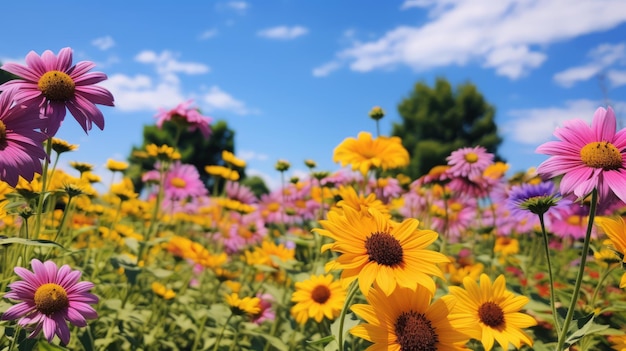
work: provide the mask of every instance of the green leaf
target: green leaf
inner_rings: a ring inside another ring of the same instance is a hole
[[[53,247],[59,248],[65,250],[67,250],[63,246],[55,242],[50,240],[39,239],[33,240],[21,238],[13,237],[11,238],[4,238],[0,239],[0,245],[17,244],[32,246]]]
[[[59,345],[52,344],[46,341],[42,340],[41,340],[37,343],[38,349],[38,350],[43,351],[57,351],[61,350],[65,351],[70,349],[68,349]]]
[[[569,329],[570,333],[565,341],[565,346],[568,347],[574,344],[583,337],[587,335],[591,335],[598,332],[603,331],[610,327],[606,325],[595,324],[594,321],[595,313],[591,313],[581,318],[575,319],[576,323],[571,325]]]

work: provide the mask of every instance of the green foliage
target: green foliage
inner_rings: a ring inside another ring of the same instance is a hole
[[[244,179],[240,182],[241,184],[246,186],[250,188],[253,193],[259,198],[264,194],[268,194],[269,190],[264,181],[261,177],[257,176],[252,176]]]
[[[218,121],[211,125],[212,132],[209,138],[205,139],[199,130],[192,131],[183,130],[175,146],[181,155],[181,162],[194,165],[198,170],[202,180],[209,190],[214,189],[214,182],[218,182],[218,190],[222,189],[224,181],[207,174],[204,168],[208,165],[224,165],[222,158],[222,150],[234,152],[234,131],[230,129],[225,121]],[[162,130],[155,125],[145,125],[143,132],[143,142],[140,147],[134,146],[128,159],[130,165],[126,174],[133,182],[136,191],[140,192],[143,185],[141,179],[142,174],[146,171],[154,169],[154,160],[134,156],[135,151],[144,150],[149,144],[174,146],[178,128],[174,122],[164,122]],[[239,172],[241,180],[245,178],[245,168],[234,168]]]
[[[495,108],[486,101],[482,95],[472,83],[460,84],[455,90],[445,78],[438,78],[432,88],[423,82],[418,82],[411,93],[398,106],[398,111],[402,119],[402,123],[394,123],[392,135],[401,137],[404,146],[411,156],[411,162],[404,172],[414,179],[426,173],[434,166],[446,164],[445,158],[453,151],[461,147],[481,145],[490,152],[496,154],[496,159],[501,160],[497,153],[497,149],[502,140],[497,133],[497,126],[494,119],[495,115]]]

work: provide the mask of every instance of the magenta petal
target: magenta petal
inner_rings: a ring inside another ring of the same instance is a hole
[[[85,327],[87,324],[85,317],[80,313],[78,311],[71,307],[69,307],[67,311],[67,319],[74,325],[80,327]]]
[[[77,95],[82,95],[88,100],[95,104],[110,106],[114,106],[114,99],[112,94],[106,89],[100,86],[93,85],[91,86],[77,86],[76,89]]]
[[[16,75],[21,78],[33,82],[38,82],[40,77],[37,73],[25,66],[19,64],[11,63],[7,63],[1,66],[2,69]]]
[[[51,317],[45,316],[43,319],[42,327],[45,338],[50,342],[53,340],[55,333],[56,328],[56,324],[57,324]]]
[[[54,319],[54,323],[56,326],[55,331],[61,340],[63,344],[68,344],[70,339],[70,333],[69,328],[66,322],[65,321],[64,316],[61,312],[56,314],[51,317]]]
[[[58,54],[56,68],[54,69],[64,72],[66,72],[71,68],[72,64],[72,55],[73,57],[72,49],[68,47],[64,47],[66,48],[61,49]]]
[[[626,203],[626,186],[623,185],[626,184],[626,171],[623,169],[615,171],[608,171],[604,173],[604,180],[608,186],[615,194],[620,200]]]
[[[22,302],[8,308],[6,312],[3,313],[1,319],[4,320],[13,320],[22,317],[35,310],[35,306],[26,302]]]

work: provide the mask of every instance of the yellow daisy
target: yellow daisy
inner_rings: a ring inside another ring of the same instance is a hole
[[[319,221],[324,229],[318,228],[312,229],[321,235],[331,238],[334,242],[323,246],[322,251],[330,250],[340,253],[339,257],[326,264],[326,270],[338,269],[343,270],[341,276],[348,284],[358,278],[359,287],[365,296],[368,292],[370,287],[375,282],[388,296],[398,286],[413,288],[419,283],[434,293],[436,287],[432,276],[443,278],[443,274],[437,264],[450,261],[444,254],[427,249],[437,238],[438,234],[431,230],[418,230],[419,221],[413,218],[406,219],[401,223],[391,221],[378,211],[372,208],[367,211],[358,211],[346,205],[343,216],[333,211],[328,214],[328,219]]]
[[[176,295],[176,294],[172,289],[168,289],[166,286],[158,282],[153,282],[151,285],[152,291],[157,295],[161,297],[166,300],[168,300],[173,299]]]
[[[254,315],[260,312],[261,309],[260,304],[260,298],[256,297],[248,297],[240,298],[237,293],[233,293],[225,296],[227,304],[231,307],[232,314],[241,315],[245,314]]]
[[[431,305],[432,294],[423,287],[418,285],[417,289],[398,288],[389,296],[377,289],[373,289],[367,298],[368,304],[356,304],[351,307],[352,311],[367,322],[367,324],[360,324],[350,329],[351,334],[374,343],[365,350],[367,351],[435,350],[440,351],[469,350],[463,346],[469,341],[470,337],[458,330],[455,320],[450,314],[455,301],[451,296],[445,296],[435,301]]]
[[[351,137],[347,138],[343,141],[334,149],[333,156],[333,162],[339,162],[342,167],[350,164],[353,170],[359,170],[364,176],[368,173],[370,169],[377,168],[384,170],[397,168],[407,166],[410,160],[408,151],[403,146],[399,137],[387,137],[381,136],[373,139],[371,133],[361,131],[356,139]]]
[[[622,262],[626,264],[626,223],[622,217],[618,216],[613,218],[607,217],[596,217],[594,223],[599,226],[602,230],[608,237],[611,241],[613,247],[622,260]]]
[[[336,207],[332,209],[341,212],[340,209],[347,206],[357,210],[366,210],[369,208],[374,208],[376,209],[388,218],[392,218],[388,208],[380,199],[377,199],[375,194],[371,193],[366,196],[357,193],[354,187],[350,186],[342,186],[339,187],[337,195],[342,198],[336,203]]]
[[[299,324],[305,324],[309,318],[313,318],[316,322],[320,323],[324,317],[330,320],[334,319],[339,315],[346,297],[346,291],[342,286],[340,281],[334,281],[332,275],[313,275],[307,280],[295,283],[295,289],[291,301],[296,303],[291,309],[291,313]]]
[[[106,164],[106,168],[113,172],[122,172],[126,170],[129,166],[128,162],[113,160],[115,159],[108,159]]]
[[[503,275],[498,276],[493,283],[485,273],[480,275],[480,284],[470,277],[466,277],[463,282],[464,288],[453,286],[449,287],[450,294],[458,299],[454,307],[453,315],[459,318],[461,329],[475,339],[480,340],[487,351],[492,349],[496,340],[504,350],[508,349],[509,343],[519,349],[523,343],[532,346],[533,340],[521,330],[538,324],[534,318],[526,314],[519,312],[530,300],[524,296],[517,296],[506,289],[506,283]]]

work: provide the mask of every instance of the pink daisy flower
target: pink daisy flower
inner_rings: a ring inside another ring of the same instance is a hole
[[[21,267],[14,267],[14,272],[24,280],[9,284],[10,290],[3,297],[21,301],[2,314],[1,320],[10,320],[19,319],[18,324],[32,331],[28,338],[35,338],[42,330],[46,339],[51,342],[56,334],[64,344],[68,344],[70,339],[70,332],[66,320],[78,327],[87,327],[86,319],[97,319],[97,313],[90,305],[98,302],[98,297],[89,292],[95,285],[90,282],[79,282],[81,271],[71,269],[68,265],[64,265],[59,268],[53,261],[47,261],[43,263],[34,258],[31,262],[33,272]]]
[[[100,72],[87,72],[96,66],[92,61],[82,61],[72,66],[73,50],[67,47],[60,50],[57,57],[53,52],[47,50],[40,56],[32,50],[26,57],[26,66],[14,63],[4,64],[1,68],[20,77],[22,79],[11,80],[0,86],[0,90],[16,90],[15,100],[19,103],[36,105],[40,107],[44,116],[48,118],[48,123],[43,131],[49,136],[55,135],[66,115],[66,107],[86,132],[92,129],[92,124],[96,124],[101,131],[104,127],[104,118],[102,113],[94,104],[113,106],[113,96],[108,90],[95,84],[106,80],[107,76]]]
[[[493,163],[494,155],[490,153],[482,146],[478,146],[474,147],[464,147],[452,152],[446,159],[450,168],[447,173],[457,177],[462,177],[473,178],[482,176],[484,170]]]
[[[0,94],[0,180],[5,181],[14,188],[17,184],[20,176],[29,181],[33,180],[35,172],[41,174],[42,170],[42,160],[48,158],[42,144],[47,138],[46,134],[36,131],[44,125],[44,120],[40,118],[38,109],[34,107],[28,107],[24,105],[14,105],[13,100],[13,94],[9,91]]]
[[[564,122],[563,128],[557,128],[553,134],[560,140],[547,142],[537,147],[536,152],[552,156],[537,167],[537,173],[549,179],[563,174],[560,184],[560,191],[563,196],[573,193],[579,198],[583,198],[591,193],[593,189],[598,189],[599,201],[608,201],[616,195],[621,201],[626,202],[626,141],[626,128],[616,132],[616,118],[612,108],[605,109],[601,107],[596,110],[590,127],[583,121],[579,119]]]
[[[196,167],[190,164],[184,164],[179,161],[177,161],[171,165],[165,176],[164,191],[165,197],[174,200],[184,199],[190,197],[197,197],[207,195],[208,192],[200,177],[200,175]]]
[[[200,113],[198,107],[190,107],[194,100],[188,100],[187,102],[181,103],[171,110],[160,109],[158,113],[155,116],[157,119],[156,125],[160,128],[162,128],[164,121],[171,121],[179,124],[183,126],[187,126],[189,131],[193,131],[199,129],[205,138],[209,137],[211,133],[210,124],[212,120],[210,117],[204,116]]]

